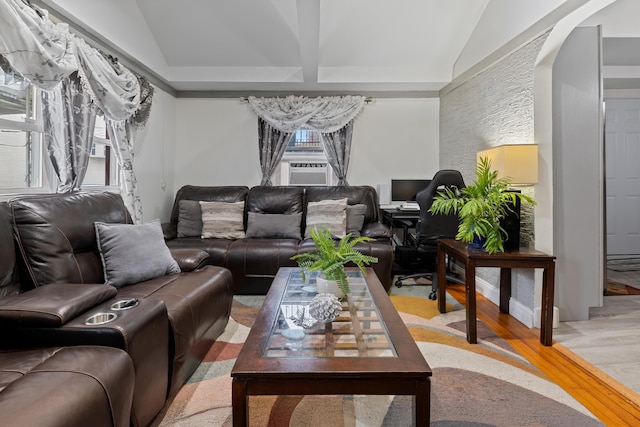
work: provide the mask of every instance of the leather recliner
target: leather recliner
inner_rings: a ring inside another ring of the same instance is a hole
[[[232,301],[232,276],[227,269],[211,266],[199,267],[208,254],[193,250],[172,252],[182,271],[117,288],[112,298],[103,301],[63,324],[45,328],[35,325],[9,325],[6,329],[12,345],[28,346],[36,342],[40,344],[77,345],[96,344],[120,348],[128,352],[133,360],[136,371],[132,413],[132,425],[148,425],[162,408],[168,398],[172,398],[195,370],[214,341],[223,331],[229,319]],[[52,194],[18,197],[9,201],[17,244],[21,254],[21,279],[38,293],[59,294],[61,283],[73,284],[83,290],[112,288],[106,285],[94,227],[95,222],[127,224],[132,222],[121,196],[106,192],[74,192],[63,194]],[[118,317],[103,325],[86,325],[87,317],[113,312]],[[114,311],[112,304],[119,301],[137,301],[137,305],[129,310]],[[67,290],[64,298],[71,298],[75,290]]]
[[[10,426],[95,426],[129,426],[135,377],[132,360],[125,351],[115,348],[95,346],[57,347],[0,350],[0,424]],[[7,204],[0,204],[0,283],[0,341],[6,346],[6,330],[7,318],[18,322],[30,312],[3,312],[3,302],[10,300],[26,309],[38,300],[29,292],[21,293],[17,272],[13,236]]]

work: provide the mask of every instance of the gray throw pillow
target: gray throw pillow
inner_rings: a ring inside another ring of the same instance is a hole
[[[179,200],[179,208],[177,228],[177,237],[200,237],[202,233],[202,215],[199,201],[191,200]]]
[[[246,237],[259,238],[278,238],[301,239],[301,213],[289,214],[262,214],[253,212],[249,212],[247,226]]]
[[[179,273],[180,269],[165,243],[160,220],[156,219],[148,223],[136,225],[130,224],[118,224],[95,222],[94,225],[96,232],[97,243],[103,266],[105,278],[105,283],[116,287],[120,287],[172,273]]]
[[[209,202],[201,201],[202,221],[203,225],[201,238],[211,238],[240,239],[245,237],[244,226],[244,201],[238,202],[219,202],[215,201]]]
[[[346,227],[346,233],[352,235],[352,237],[359,237],[363,226],[365,218],[365,214],[367,207],[365,204],[357,204],[355,205],[347,206]]]
[[[305,238],[311,238],[310,232],[313,228],[317,228],[320,232],[328,228],[334,238],[343,238],[346,234],[346,216],[347,198],[335,200],[324,200],[317,202],[308,202],[307,209]]]

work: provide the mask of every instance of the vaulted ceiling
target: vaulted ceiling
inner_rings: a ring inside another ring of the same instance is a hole
[[[519,38],[543,31],[576,7],[591,0],[207,0],[43,0],[34,1],[77,29],[104,44],[108,50],[117,49],[122,60],[138,66],[174,91],[192,93],[311,92],[401,94],[408,96],[432,96],[459,75]],[[616,0],[620,4],[629,4],[639,13],[638,0]],[[627,43],[635,43],[631,36],[627,35]],[[639,60],[630,66],[640,66]]]

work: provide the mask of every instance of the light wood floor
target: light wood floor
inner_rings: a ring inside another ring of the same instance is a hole
[[[544,346],[540,343],[537,329],[530,329],[509,315],[500,313],[497,306],[477,293],[477,317],[497,334],[510,343],[513,348],[548,376],[608,426],[640,426],[640,396],[629,388],[614,379],[557,341],[551,346]],[[448,284],[447,291],[463,305],[465,301],[464,285]]]

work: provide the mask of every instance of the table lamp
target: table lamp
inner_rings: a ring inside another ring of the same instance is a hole
[[[538,183],[538,146],[535,144],[515,144],[511,145],[502,145],[478,152],[477,155],[478,162],[481,157],[488,158],[491,162],[491,169],[498,171],[498,178],[507,177],[511,177],[511,185],[532,185]]]

